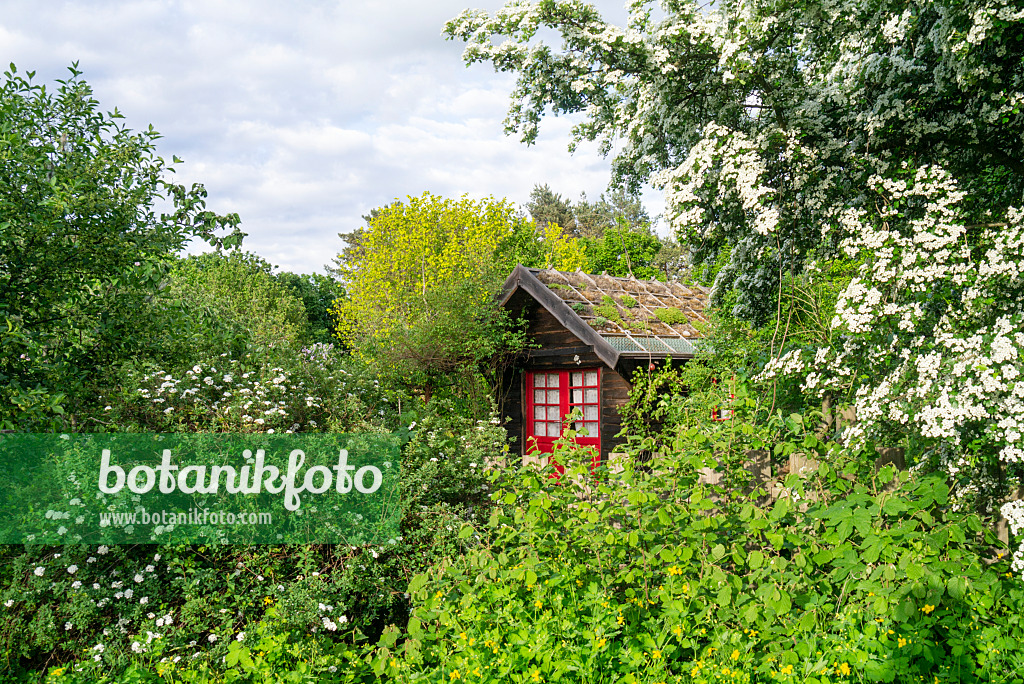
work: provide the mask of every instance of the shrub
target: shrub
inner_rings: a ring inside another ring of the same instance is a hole
[[[1019,681],[1024,594],[1003,560],[991,561],[990,551],[995,541],[976,516],[961,513],[948,506],[948,486],[939,478],[901,479],[893,492],[891,469],[856,484],[823,460],[815,480],[804,483],[794,474],[785,481],[789,495],[766,507],[755,504],[763,490],[743,491],[747,475],[740,465],[745,449],[763,447],[749,423],[739,420],[683,431],[668,453],[642,469],[628,462],[620,473],[600,469],[596,480],[588,474],[588,458],[568,441],[556,446],[558,463],[576,464],[557,482],[541,471],[507,472],[485,531],[466,526],[459,535],[468,539],[481,532],[484,539],[464,557],[415,578],[410,586],[415,602],[403,658],[386,671],[398,681],[505,680],[514,672],[527,681],[871,681]],[[780,454],[795,451],[855,464],[864,458],[795,430],[776,448]],[[697,474],[706,466],[727,471],[732,489],[702,485]]]
[[[669,308],[659,309],[655,311],[655,316],[664,323],[668,325],[673,325],[681,323],[687,323],[688,319],[686,315],[676,307],[670,307]]]
[[[620,311],[614,300],[609,296],[606,295],[602,297],[602,304],[593,306],[593,310],[598,316],[618,323],[622,322]]]

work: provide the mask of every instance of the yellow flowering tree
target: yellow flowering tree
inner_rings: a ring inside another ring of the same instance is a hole
[[[534,224],[519,215],[508,200],[447,199],[427,193],[373,211],[357,248],[339,257],[339,271],[346,283],[347,296],[335,303],[338,336],[364,358],[377,364],[382,373],[396,377],[421,390],[428,399],[437,387],[453,385],[468,389],[467,379],[496,368],[502,358],[523,346],[523,339],[498,308],[494,298],[503,279],[518,261],[536,261],[540,253]]]
[[[537,230],[542,234],[542,243],[544,267],[565,271],[588,270],[588,259],[583,245],[579,239],[567,236],[559,225],[552,222]]]

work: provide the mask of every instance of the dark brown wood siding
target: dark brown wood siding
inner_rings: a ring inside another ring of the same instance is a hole
[[[531,337],[541,347],[529,350],[519,364],[504,373],[499,401],[511,442],[510,452],[524,455],[525,414],[525,371],[542,370],[573,370],[577,368],[601,368],[601,455],[604,460],[623,440],[614,438],[621,428],[621,418],[618,410],[628,399],[630,388],[628,381],[614,369],[609,368],[596,354],[577,337],[561,325],[554,316],[541,306],[529,295],[519,291],[506,304],[506,308],[514,315],[524,314],[527,321],[527,330]]]

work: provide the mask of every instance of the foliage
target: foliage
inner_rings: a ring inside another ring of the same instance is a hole
[[[366,358],[375,359],[381,372],[420,388],[429,399],[437,385],[471,382],[480,367],[520,348],[523,342],[493,298],[511,267],[493,259],[504,238],[517,235],[522,221],[506,201],[447,200],[427,193],[381,209],[371,222],[352,261],[341,264],[348,295],[335,303],[339,337]]]
[[[22,76],[12,64],[0,84],[0,324],[0,428],[43,428],[60,424],[68,406],[73,410],[90,401],[90,388],[110,365],[145,350],[151,309],[145,305],[164,278],[170,257],[194,237],[215,245],[236,246],[242,238],[237,215],[219,216],[205,209],[206,191],[198,184],[189,189],[164,180],[173,167],[155,154],[156,130],[133,132],[121,125],[119,112],[104,114],[75,65],[53,90],[32,81],[32,71]],[[171,213],[157,214],[153,204],[165,197],[170,202]]]
[[[655,310],[655,316],[661,321],[669,325],[688,322],[688,318],[682,311],[675,307],[669,307],[662,309]]]
[[[562,198],[560,194],[553,192],[547,184],[542,185],[536,184],[530,193],[530,201],[524,206],[539,229],[543,229],[552,223],[558,225],[569,235],[579,237],[571,202]]]
[[[716,293],[738,288],[737,313],[760,322],[771,316],[780,272],[799,269],[804,255],[815,250],[833,251],[842,237],[842,209],[867,205],[868,179],[907,158],[919,167],[940,163],[961,179],[970,197],[972,222],[989,221],[1020,200],[1024,189],[1022,87],[1021,9],[1004,0],[977,0],[969,3],[848,0],[838,3],[803,2],[780,7],[777,2],[732,0],[705,11],[697,2],[664,2],[663,14],[652,12],[651,2],[634,2],[626,29],[603,22],[595,9],[579,1],[514,3],[493,14],[467,10],[444,27],[447,37],[466,41],[465,62],[491,62],[498,70],[517,74],[505,129],[534,142],[543,113],[582,113],[586,118],[573,128],[573,141],[598,140],[605,151],[617,150],[613,165],[616,181],[634,188],[649,180],[665,188],[669,221],[692,247],[696,262],[716,259],[720,249],[729,248],[729,266],[719,272]],[[542,28],[562,34],[561,50],[537,38]]]
[[[651,219],[642,205],[638,196],[621,188],[612,190],[607,198],[603,193],[597,202],[589,202],[584,193],[576,204],[553,192],[547,184],[542,185],[534,185],[529,201],[525,206],[538,227],[542,229],[552,223],[559,225],[567,236],[600,240],[607,230],[625,226],[629,232],[650,232]]]
[[[265,348],[255,348],[235,359],[225,354],[175,373],[149,365],[126,366],[119,390],[108,397],[103,417],[108,428],[126,431],[174,432],[185,431],[214,432],[339,432],[372,430],[383,421],[380,412],[384,411],[391,422],[403,395],[383,390],[377,380],[355,360],[341,355],[330,345],[318,343],[289,354],[269,355]]]
[[[542,262],[537,265],[547,268],[570,272],[587,269],[588,265],[584,244],[577,238],[566,236],[560,226],[554,223],[548,223],[543,229],[543,235],[541,239]]]
[[[273,274],[273,266],[254,254],[236,251],[228,253],[216,252],[187,257],[175,263],[170,274],[167,293],[186,313],[187,319],[195,322],[188,334],[183,329],[178,333],[184,346],[192,354],[177,354],[178,357],[214,356],[224,350],[237,354],[248,344],[263,347],[279,346],[294,347],[307,336],[307,316],[303,301],[297,293]]]
[[[938,169],[904,167],[899,185],[877,178],[872,208],[848,214],[852,235],[843,248],[862,265],[838,296],[832,325],[837,335],[792,349],[769,362],[763,375],[766,380],[782,374],[795,377],[805,394],[848,398],[856,408],[858,424],[847,430],[845,438],[859,443],[897,441],[910,445],[925,463],[946,473],[955,484],[954,495],[963,506],[974,503],[987,511],[1002,501],[1014,482],[1021,482],[1023,454],[1018,418],[1021,414],[1019,366],[1024,344],[1020,245],[1024,216],[1012,209],[1006,223],[994,228],[965,226],[963,192],[949,175]],[[1017,549],[1015,569],[1024,570],[1024,548]]]
[[[588,269],[590,273],[606,273],[613,276],[625,277],[631,275],[639,279],[656,279],[662,275],[661,271],[654,266],[655,259],[661,248],[661,242],[649,230],[630,230],[623,226],[606,229],[600,238],[584,238],[583,242],[587,253]]]
[[[673,237],[661,238],[661,246],[650,265],[661,272],[665,281],[677,281],[691,278],[689,251],[684,247]]]
[[[614,299],[606,295],[602,297],[602,303],[599,305],[594,305],[593,308],[594,313],[603,318],[622,324],[622,318],[618,306]]]
[[[306,316],[307,326],[305,342],[326,344],[334,341],[334,331],[337,325],[331,313],[335,301],[344,296],[344,289],[336,279],[320,274],[297,274],[289,272],[283,272],[277,275],[277,280],[288,288],[302,300]]]
[[[638,195],[620,187],[612,189],[606,194],[602,193],[597,202],[589,202],[584,193],[574,207],[574,212],[581,236],[599,240],[610,230],[617,229],[633,233],[652,234],[652,220],[643,206]]]
[[[505,434],[494,415],[477,422],[442,403],[416,406],[399,417],[396,406],[383,404],[381,422],[366,429],[397,427],[408,436],[402,457],[402,535],[382,545],[355,547],[320,545],[277,547],[31,547],[9,546],[0,551],[0,601],[5,605],[0,627],[0,646],[8,670],[19,664],[29,670],[57,662],[63,674],[94,682],[108,672],[114,681],[158,681],[155,676],[178,678],[184,681],[261,681],[258,677],[302,673],[296,681],[348,681],[373,675],[360,642],[377,639],[388,624],[403,624],[408,618],[408,581],[413,575],[462,553],[465,542],[456,536],[464,523],[486,518],[490,504],[486,465],[503,462],[507,450]],[[368,402],[374,389],[348,386]],[[333,429],[359,430],[362,426],[338,426],[338,416],[329,418]],[[243,425],[240,430],[267,429],[265,425]],[[232,386],[243,393],[245,381]]]
[[[558,462],[575,465],[556,483],[543,472],[504,473],[487,529],[462,528],[461,537],[483,536],[465,557],[415,578],[410,585],[415,604],[401,658],[389,662],[385,674],[398,681],[512,681],[757,682],[930,681],[1015,681],[1020,668],[1018,616],[1024,597],[1018,581],[1009,578],[1005,561],[990,565],[986,559],[994,539],[975,517],[950,509],[946,485],[935,477],[905,480],[891,491],[892,469],[855,483],[844,472],[822,465],[813,481],[787,480],[789,495],[764,508],[754,503],[763,492],[703,485],[697,477],[701,467],[724,469],[738,483],[748,477],[740,465],[747,449],[762,447],[749,422],[739,420],[684,430],[664,457],[644,468],[624,460],[622,472],[600,470],[596,482],[589,474],[589,459],[572,446],[572,435],[556,448]],[[838,449],[827,461],[855,464],[862,459],[804,433],[795,419],[777,450],[817,453]]]

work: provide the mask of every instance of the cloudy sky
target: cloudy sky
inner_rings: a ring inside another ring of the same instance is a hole
[[[164,0],[52,2],[5,0],[0,20],[0,63],[38,72],[35,80],[48,83],[67,74],[66,67],[76,60],[104,110],[120,109],[131,128],[155,127],[164,137],[158,144],[162,157],[179,156],[178,182],[204,182],[209,192],[209,208],[220,213],[238,212],[248,235],[245,246],[288,271],[319,272],[341,247],[337,234],[358,227],[371,208],[426,191],[445,196],[506,197],[521,206],[536,183],[547,183],[563,196],[596,199],[609,183],[609,163],[588,146],[568,154],[570,120],[549,117],[542,126],[540,142],[529,148],[501,131],[512,80],[483,64],[466,69],[461,60],[462,44],[441,39],[443,23],[467,7],[497,10],[500,0],[301,0],[284,3],[265,0]],[[599,0],[595,3],[606,18],[625,23],[623,0]],[[660,211],[658,194],[649,191],[644,198],[651,213]]]

